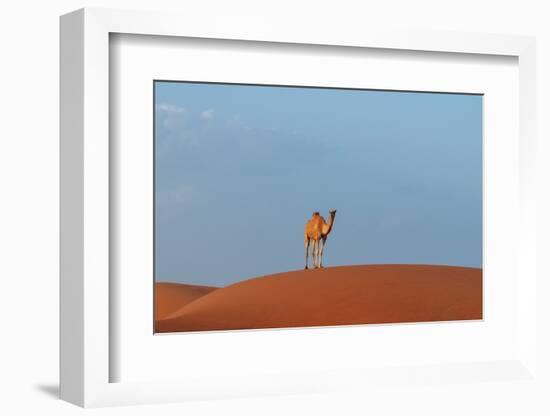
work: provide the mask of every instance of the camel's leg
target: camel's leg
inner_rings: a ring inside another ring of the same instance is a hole
[[[316,259],[315,268],[319,268],[320,256],[319,258],[321,247],[321,240],[319,240],[317,241],[316,254]]]
[[[305,269],[308,269],[308,256],[309,252],[310,240],[307,236],[304,236],[305,255]]]
[[[321,241],[319,259],[319,267],[321,268],[324,266],[322,265],[324,246],[325,248],[326,242],[326,237],[323,237]]]
[[[311,252],[312,258],[312,267],[315,268],[316,268],[316,254],[317,244],[317,240],[314,239],[312,242],[312,254]]]
[[[316,240],[315,253],[315,268],[319,268],[319,257],[321,241],[320,240]]]

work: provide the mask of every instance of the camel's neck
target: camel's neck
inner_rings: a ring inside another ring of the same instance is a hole
[[[327,235],[328,234],[331,232],[333,226],[334,220],[335,215],[330,215],[329,218],[328,224],[325,224],[324,228],[323,226],[323,234]]]

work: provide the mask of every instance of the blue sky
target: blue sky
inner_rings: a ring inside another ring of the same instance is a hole
[[[155,82],[155,280],[221,286],[251,277],[304,268],[303,228],[313,211],[320,211],[327,220],[330,207],[338,210],[333,230],[328,239],[324,259],[325,266],[380,263],[417,263],[482,267],[482,96],[471,95],[190,83]]]

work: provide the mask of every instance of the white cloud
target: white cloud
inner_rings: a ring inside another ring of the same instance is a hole
[[[191,186],[187,186],[183,185],[185,186],[181,186],[170,192],[170,198],[175,202],[179,204],[182,204],[188,202],[193,192],[193,188]]]
[[[201,111],[200,117],[203,119],[212,119],[214,116],[215,111],[212,109],[208,109],[210,110],[206,110],[202,112]]]
[[[185,205],[189,203],[194,193],[194,188],[189,185],[181,185],[173,189],[164,191],[158,191],[158,197],[157,201],[164,206]]]
[[[157,110],[169,113],[182,113],[187,112],[185,108],[170,104],[163,103],[156,106]]]

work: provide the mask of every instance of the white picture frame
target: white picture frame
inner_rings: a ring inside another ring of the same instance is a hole
[[[284,29],[261,22],[251,23],[250,27],[236,26],[222,18],[207,26],[185,15],[100,9],[83,9],[61,17],[61,323],[60,355],[61,369],[61,398],[84,407],[188,400],[195,398],[247,396],[251,395],[325,391],[395,379],[397,372],[403,380],[411,375],[410,369],[381,368],[374,371],[333,370],[336,376],[320,378],[318,374],[297,375],[282,367],[280,375],[253,379],[236,380],[233,374],[220,374],[216,381],[190,378],[184,381],[112,382],[109,369],[114,360],[119,359],[110,348],[110,311],[114,308],[109,277],[114,264],[109,251],[112,224],[110,174],[113,168],[109,145],[109,96],[109,37],[112,33],[270,42],[279,42],[285,44],[330,45],[337,47],[375,48],[462,54],[504,55],[518,58],[519,71],[519,205],[517,249],[519,285],[517,295],[518,321],[518,354],[506,361],[460,364],[445,363],[418,370],[413,378],[431,380],[441,375],[473,382],[480,381],[470,374],[486,369],[519,380],[536,377],[536,282],[535,149],[535,39],[528,37],[478,34],[380,31],[362,31],[358,33],[338,33],[325,30],[303,32]]]

